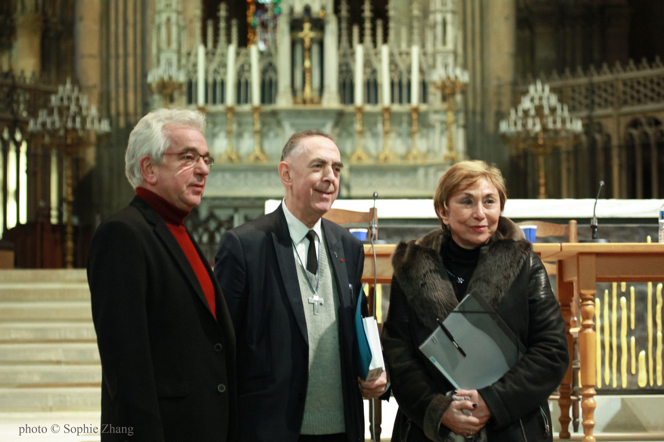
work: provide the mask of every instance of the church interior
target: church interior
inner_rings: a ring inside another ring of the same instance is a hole
[[[344,164],[336,208],[376,214],[379,226],[378,245],[367,244],[366,276],[379,324],[389,302],[390,254],[396,244],[440,227],[431,201],[440,177],[454,162],[476,158],[497,166],[506,178],[508,199],[504,215],[518,222],[538,225],[535,249],[545,262],[565,318],[573,360],[562,386],[550,400],[555,440],[664,440],[662,368],[662,284],[664,274],[664,240],[656,216],[664,207],[664,36],[664,1],[652,0],[2,0],[0,8],[0,439],[20,440],[16,429],[26,421],[37,426],[64,422],[93,423],[98,421],[101,374],[85,270],[90,241],[98,224],[129,203],[135,193],[125,177],[124,158],[129,134],[142,115],[161,107],[198,109],[206,115],[206,141],[214,161],[202,201],[186,220],[187,228],[212,264],[222,233],[274,209],[284,195],[277,171],[283,145],[294,132],[316,128],[334,136]],[[393,401],[376,405],[377,439],[389,440],[396,407]],[[367,216],[350,221],[349,227],[367,229]],[[60,440],[61,434],[35,440]],[[374,285],[374,267],[382,282]],[[598,236],[611,242],[592,244]],[[79,440],[100,440],[89,434]]]

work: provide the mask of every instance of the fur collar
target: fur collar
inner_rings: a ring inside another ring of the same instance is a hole
[[[400,243],[395,250],[392,260],[394,272],[409,304],[417,316],[428,329],[437,328],[436,318],[445,319],[458,303],[452,285],[446,276],[440,252],[442,244],[448,241],[451,235],[439,228],[416,240]],[[531,252],[532,246],[525,238],[522,230],[507,218],[501,217],[497,230],[487,245],[482,246],[477,267],[469,283],[468,291],[473,290],[480,293],[493,308],[497,307],[504,293],[511,285],[519,273],[525,260]]]

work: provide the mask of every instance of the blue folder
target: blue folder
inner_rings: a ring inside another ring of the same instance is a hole
[[[368,341],[362,320],[362,308],[363,290],[361,289],[359,293],[355,316],[355,323],[358,348],[358,351],[356,355],[356,364],[359,376],[363,380],[367,378],[372,358],[372,353]]]

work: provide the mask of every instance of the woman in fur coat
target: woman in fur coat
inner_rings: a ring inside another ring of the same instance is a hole
[[[569,360],[564,321],[557,301],[552,292],[545,269],[519,227],[500,215],[506,200],[504,180],[499,170],[481,161],[457,162],[441,179],[433,201],[443,229],[431,232],[423,237],[397,246],[393,258],[394,277],[392,281],[389,311],[381,336],[394,396],[400,406],[391,441],[462,441],[469,438],[479,441],[552,441],[551,419],[547,399],[560,383],[567,369]],[[436,318],[445,319],[469,290],[481,294],[528,349],[521,360],[496,382],[478,390],[454,390],[452,385],[417,348],[437,327]]]

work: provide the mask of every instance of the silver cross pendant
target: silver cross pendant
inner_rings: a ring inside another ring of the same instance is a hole
[[[315,315],[319,315],[320,313],[320,306],[324,304],[324,300],[321,298],[316,294],[314,296],[308,299],[308,303],[313,305],[314,316]]]

